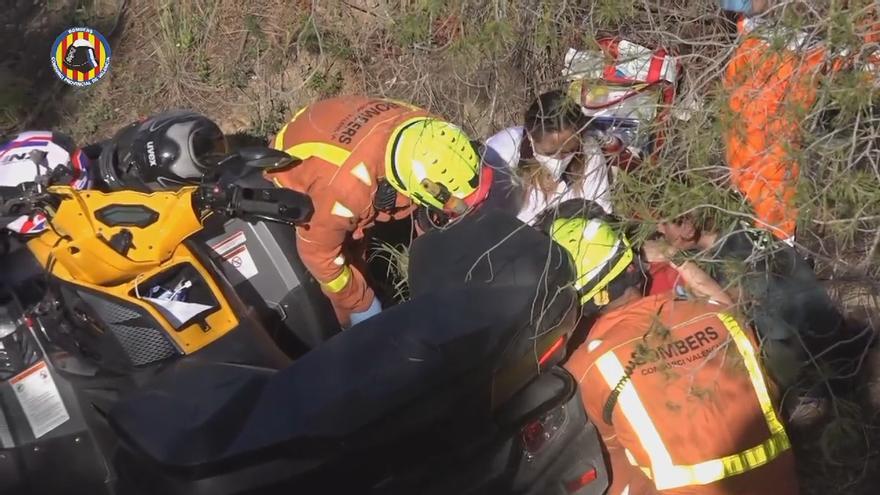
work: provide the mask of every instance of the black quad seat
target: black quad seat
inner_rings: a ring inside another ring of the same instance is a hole
[[[472,418],[487,418],[497,397],[496,375],[511,366],[536,368],[532,337],[553,324],[556,332],[570,331],[571,325],[558,325],[577,299],[572,289],[566,289],[571,269],[543,234],[526,228],[511,237],[511,245],[494,252],[491,258],[496,277],[486,278],[488,267],[478,259],[484,245],[492,245],[521,225],[515,219],[499,229],[475,228],[485,234],[475,236],[470,224],[462,224],[471,256],[459,259],[457,251],[430,252],[414,246],[414,263],[422,264],[415,256],[434,254],[433,260],[424,260],[425,273],[434,273],[436,287],[416,286],[415,297],[334,337],[280,372],[222,364],[183,362],[153,386],[131,395],[111,411],[111,423],[134,450],[165,466],[182,469],[203,469],[280,450],[285,456],[307,458],[331,453],[356,443],[355,438],[380,422],[389,438],[398,430],[428,428],[467,401],[456,414],[462,423],[473,423]],[[450,241],[457,227],[423,238],[441,244]],[[554,300],[542,308],[544,318],[535,318],[536,300]],[[515,380],[514,390],[537,372],[533,369]],[[396,415],[406,418],[400,426],[386,420]],[[456,273],[472,276],[455,280]],[[475,215],[473,223],[488,220]]]

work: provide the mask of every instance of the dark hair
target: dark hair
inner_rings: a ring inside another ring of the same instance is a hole
[[[680,225],[686,221],[691,223],[695,230],[695,237],[699,238],[704,232],[716,232],[734,218],[727,211],[737,211],[737,205],[742,204],[742,197],[732,188],[723,187],[717,179],[692,173],[671,173],[667,170],[662,186],[656,187],[646,196],[647,205],[654,220],[668,222]],[[707,204],[711,206],[690,207],[690,205]]]
[[[579,132],[588,125],[588,119],[582,112],[579,104],[562,90],[555,90],[541,94],[532,104],[525,113],[524,120],[525,127],[531,136],[536,139],[540,139],[545,134],[568,129]]]

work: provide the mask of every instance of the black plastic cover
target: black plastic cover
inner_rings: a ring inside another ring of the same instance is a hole
[[[114,204],[102,208],[95,211],[96,218],[102,223],[110,227],[122,226],[144,228],[156,222],[160,215],[157,212],[143,205],[132,205]]]
[[[549,238],[501,212],[473,216],[447,230],[429,234],[415,243],[411,257],[413,298],[341,333],[268,379],[261,370],[239,367],[221,372],[213,367],[195,367],[177,371],[169,381],[131,397],[111,411],[111,421],[135,450],[168,467],[202,470],[267,455],[268,451],[294,458],[314,458],[391,445],[413,435],[436,444],[455,444],[456,438],[484,434],[502,394],[513,395],[536,376],[535,342],[569,333],[574,325],[569,320],[577,298],[570,284],[572,270],[562,252]],[[235,414],[221,413],[237,406]],[[490,249],[489,260],[480,255]]]
[[[529,290],[475,288],[466,290],[444,292],[396,306],[335,337],[267,380],[257,395],[240,396],[242,386],[254,395],[252,381],[263,374],[256,368],[238,368],[223,375],[214,367],[196,367],[177,371],[174,377],[155,389],[137,393],[111,411],[111,422],[139,450],[166,466],[193,467],[249,455],[267,448],[283,448],[289,455],[310,457],[338,448],[338,442],[414,402],[430,397],[444,402],[447,407],[435,407],[408,418],[408,422],[428,426],[468,395],[479,397],[458,419],[487,417],[490,398],[487,367],[491,367],[522,327],[522,314],[511,310],[511,305],[522,307],[532,298]],[[246,416],[225,416],[223,427],[212,427],[212,409],[219,413],[230,408],[246,412],[246,404],[254,405]],[[442,386],[465,379],[471,391],[459,385],[444,396]],[[391,425],[384,430],[390,439],[396,426]]]
[[[514,287],[533,288],[537,303],[544,304],[562,287],[570,284],[574,279],[574,269],[567,254],[546,235],[520,221],[513,215],[501,210],[488,208],[477,210],[445,228],[431,231],[416,239],[410,249],[409,286],[412,295],[416,296],[447,288],[466,286]]]

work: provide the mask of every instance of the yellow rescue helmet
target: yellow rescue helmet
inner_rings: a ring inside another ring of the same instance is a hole
[[[386,179],[399,192],[418,204],[456,213],[460,213],[484,199],[487,193],[490,180],[483,180],[488,167],[481,167],[481,160],[469,137],[458,127],[448,122],[429,117],[417,117],[404,122],[395,129],[391,136],[386,152]]]
[[[598,306],[606,305],[610,300],[607,288],[615,279],[625,272],[636,256],[628,239],[614,230],[608,223],[598,219],[572,218],[559,218],[552,223],[550,232],[551,238],[563,247],[572,257],[575,265],[577,277],[574,285],[580,296],[581,304],[585,304],[591,300]]]

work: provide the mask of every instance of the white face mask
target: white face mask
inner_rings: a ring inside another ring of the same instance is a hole
[[[555,180],[559,180],[575,156],[575,153],[570,153],[559,158],[534,153],[534,159],[539,162],[539,164],[547,170]]]

